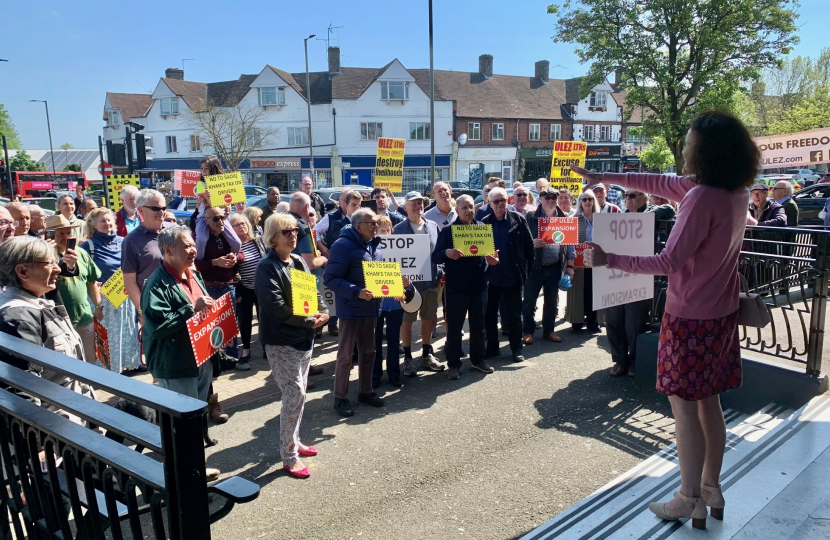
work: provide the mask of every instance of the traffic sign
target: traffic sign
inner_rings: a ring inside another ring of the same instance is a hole
[[[108,176],[112,175],[113,171],[113,170],[112,166],[108,163],[106,162],[102,162],[98,167],[98,172],[104,176]]]

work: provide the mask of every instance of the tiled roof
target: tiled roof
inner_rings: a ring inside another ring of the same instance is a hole
[[[204,109],[207,92],[207,84],[197,82],[175,79],[163,78],[160,80],[164,81],[173,93],[181,97],[192,111],[200,111]]]
[[[642,115],[643,109],[636,106],[632,108],[630,118],[625,119],[625,112],[627,92],[623,91],[619,91],[611,94],[617,105],[623,108],[624,123],[642,124],[643,119]]]
[[[112,107],[119,109],[120,115],[124,122],[129,122],[133,118],[137,118],[144,117],[152,104],[152,97],[148,94],[114,93],[108,91],[107,97]],[[103,120],[108,120],[105,110]]]
[[[269,65],[268,67],[282,79],[288,84],[298,93],[305,99],[305,95],[301,87],[292,74]]]
[[[209,102],[219,106],[232,106],[240,102],[247,94],[250,89],[250,84],[256,79],[257,75],[246,75],[242,74],[237,80],[212,83],[207,83],[207,97]]]

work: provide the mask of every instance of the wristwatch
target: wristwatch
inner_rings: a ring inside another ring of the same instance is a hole
[[[97,304],[96,306],[95,304],[95,309],[98,310],[103,308],[103,304]]]
[[[576,268],[572,265],[567,265],[566,268],[569,268],[573,269]]]

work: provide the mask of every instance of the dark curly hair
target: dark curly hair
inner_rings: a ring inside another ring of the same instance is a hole
[[[209,168],[211,177],[212,175],[223,174],[224,171],[222,167],[221,162],[216,155],[210,155],[202,158],[200,165],[207,164]]]
[[[690,156],[690,168],[694,173],[698,184],[722,188],[732,192],[749,187],[757,176],[760,166],[760,151],[753,141],[749,132],[740,120],[729,112],[720,110],[705,111],[693,119],[690,128],[694,133],[696,141]]]

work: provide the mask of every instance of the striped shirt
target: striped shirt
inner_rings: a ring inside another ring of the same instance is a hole
[[[239,271],[242,285],[249,289],[254,289],[254,280],[257,266],[261,257],[259,249],[255,241],[249,241],[241,245],[241,252],[244,253],[244,260],[240,264]]]

